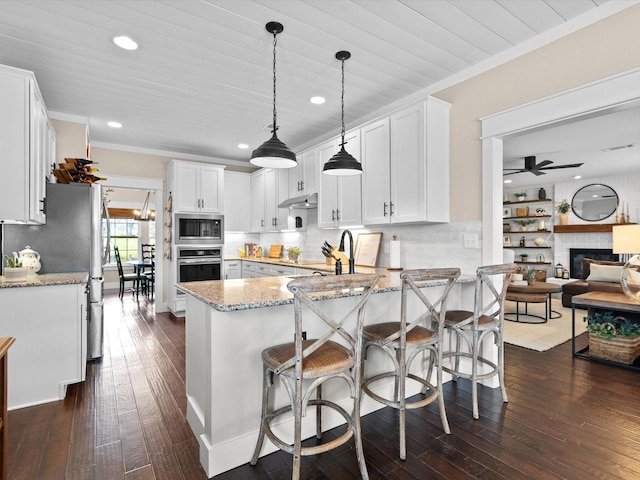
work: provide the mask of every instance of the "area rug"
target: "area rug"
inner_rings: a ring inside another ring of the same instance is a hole
[[[547,323],[535,324],[520,323],[511,321],[504,321],[504,342],[538,351],[546,351],[571,339],[572,331],[571,326],[572,312],[571,308],[563,308],[560,299],[552,299],[552,309],[563,314],[560,318],[547,320]],[[587,311],[581,310],[576,310],[575,330],[577,335],[586,332],[586,323],[582,320]],[[544,316],[544,304],[530,304],[527,312]],[[505,312],[515,312],[515,302],[506,301]],[[519,319],[523,320],[528,319],[521,314]],[[515,315],[507,315],[511,318],[515,318]],[[520,310],[525,309],[521,303]]]

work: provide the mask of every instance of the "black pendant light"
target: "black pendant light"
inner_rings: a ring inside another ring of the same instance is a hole
[[[342,62],[342,84],[341,107],[341,121],[342,123],[340,151],[324,164],[323,173],[336,176],[345,176],[362,174],[362,165],[351,155],[344,149],[345,141],[344,104],[344,64],[345,60],[349,59],[351,55],[349,51],[340,51],[335,54],[336,58]]]
[[[284,29],[283,25],[277,22],[270,22],[266,24],[266,30],[273,34],[273,112],[272,137],[252,152],[250,163],[259,167],[280,168],[291,168],[297,165],[295,153],[290,150],[283,142],[279,140],[276,133],[277,129],[276,94],[276,56],[277,34],[281,33]]]

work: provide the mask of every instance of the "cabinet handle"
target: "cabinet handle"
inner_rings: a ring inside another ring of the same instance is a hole
[[[393,206],[394,206],[393,202],[390,202],[390,216],[393,216],[394,214]]]
[[[261,227],[264,227],[264,219],[261,219]]]
[[[383,204],[383,216],[386,217],[387,215],[387,204],[385,201]]]
[[[39,201],[42,203],[42,208],[40,210],[42,213],[46,215],[46,197]]]
[[[338,220],[339,222],[340,218],[340,210],[338,209],[336,209],[336,220]]]
[[[300,191],[304,191],[304,181],[301,180],[300,183]]]
[[[335,221],[336,220],[335,215],[335,211],[336,210],[332,209],[332,221]]]
[[[204,203],[204,199],[201,199],[201,208],[204,208],[205,207]]]

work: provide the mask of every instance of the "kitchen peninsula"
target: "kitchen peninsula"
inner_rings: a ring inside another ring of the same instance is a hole
[[[8,367],[8,409],[14,409],[64,399],[67,385],[83,381],[86,373],[86,343],[87,334],[86,315],[87,297],[85,291],[88,276],[86,272],[46,274],[28,276],[26,281],[10,282],[0,275],[0,333],[15,338]]]
[[[185,339],[186,356],[187,420],[200,445],[200,460],[209,478],[249,461],[256,443],[260,419],[262,380],[261,352],[265,347],[292,341],[294,332],[293,295],[286,289],[291,276],[269,276],[260,278],[181,283],[177,288],[187,295]],[[380,276],[365,310],[365,325],[398,318],[400,310],[401,273],[374,268],[362,269],[357,267],[357,273],[374,273]],[[469,307],[473,300],[474,276],[462,275],[452,291],[448,304],[449,308]],[[332,302],[322,307],[336,314],[345,313],[350,297],[359,293],[351,291],[339,291],[332,295],[319,297],[318,302]],[[367,358],[365,369],[367,375],[387,370],[386,358],[373,350]],[[351,408],[346,389],[341,383],[329,384],[324,388],[346,408]],[[329,429],[341,424],[344,420],[327,412],[323,417],[323,429]],[[437,297],[445,283],[433,282],[425,285],[427,297]],[[369,398],[363,398],[362,415],[383,407]],[[277,385],[275,398],[278,405],[287,402],[285,390]],[[303,438],[313,435],[314,423],[310,412],[307,428],[303,430]],[[320,328],[319,324],[305,323],[309,339],[317,336],[316,326]],[[266,441],[261,455],[275,451],[277,447]],[[392,383],[381,386],[381,393],[390,394]],[[290,431],[290,418],[283,422],[283,431]],[[414,303],[409,305],[410,311],[419,307]],[[408,395],[418,393],[417,385]]]

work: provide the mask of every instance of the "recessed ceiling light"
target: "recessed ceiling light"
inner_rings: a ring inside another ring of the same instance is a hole
[[[324,97],[318,96],[314,96],[310,98],[310,102],[317,105],[324,104],[326,100]]]
[[[138,43],[129,37],[124,35],[119,36],[115,36],[112,40],[114,44],[123,49],[132,51],[138,49]]]
[[[238,148],[243,149],[247,149],[248,147],[248,145],[243,143],[239,143],[241,144],[238,144]]]
[[[503,181],[505,182],[503,183],[507,184],[512,183],[512,180],[508,179]]]
[[[583,177],[580,175],[577,175],[573,176],[573,179],[580,179]]]
[[[123,125],[119,122],[113,121],[108,121],[107,124],[109,127],[116,128],[122,128]]]

